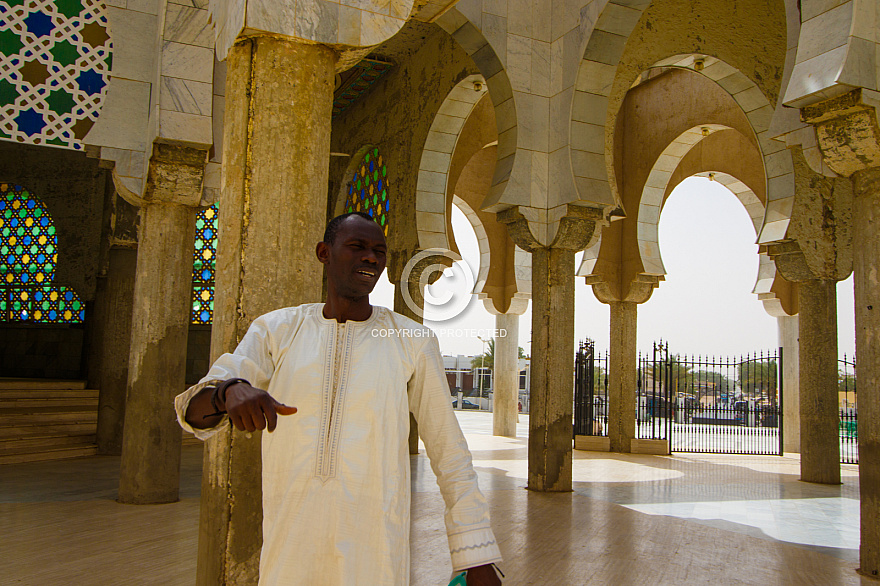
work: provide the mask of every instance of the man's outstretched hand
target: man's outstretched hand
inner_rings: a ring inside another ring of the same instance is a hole
[[[502,583],[495,570],[492,564],[489,564],[467,569],[467,586],[501,586]]]
[[[236,429],[250,432],[266,429],[271,433],[276,428],[278,415],[290,415],[297,412],[296,407],[287,406],[275,400],[268,392],[256,388],[245,382],[239,382],[228,387],[225,394],[225,408],[232,424]]]

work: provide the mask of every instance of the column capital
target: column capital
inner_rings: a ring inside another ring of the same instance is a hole
[[[880,104],[880,93],[862,88],[858,88],[843,95],[807,106],[801,109],[801,119],[815,127],[818,143],[826,164],[837,174],[848,177],[859,171],[874,167],[880,167],[880,128],[877,117],[876,106]]]
[[[151,204],[175,204],[190,207],[200,207],[202,200],[205,170],[207,165],[209,153],[208,149],[159,143],[154,143],[147,171],[147,181],[143,196],[137,194],[119,184],[114,173],[114,182],[121,197],[133,205],[141,207]]]
[[[567,204],[551,210],[537,210],[545,213],[542,218],[534,217],[534,208],[525,208],[521,206],[515,206],[497,213],[497,220],[506,225],[511,238],[519,247],[528,252],[541,248],[555,248],[576,251],[582,250],[595,242],[599,235],[601,227],[607,223],[603,209]]]
[[[781,241],[762,246],[763,251],[775,262],[777,269],[784,278],[789,281],[799,283],[818,280],[819,276],[815,275],[808,265],[804,254],[796,241]]]

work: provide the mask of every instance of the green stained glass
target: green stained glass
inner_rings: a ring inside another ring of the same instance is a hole
[[[75,292],[67,287],[52,285],[57,245],[56,231],[50,215],[42,203],[21,186],[12,184],[0,183],[0,240],[4,263],[0,265],[0,295],[8,304],[9,311],[0,311],[0,321],[27,321],[47,323],[82,323],[84,319],[84,306]]]
[[[75,103],[73,96],[64,90],[57,90],[52,92],[47,100],[47,103],[55,112],[69,114],[73,110]]]
[[[65,66],[69,66],[75,64],[80,55],[75,45],[74,45],[68,41],[60,41],[55,43],[50,52],[57,62]]]
[[[387,168],[379,151],[378,147],[373,147],[365,154],[363,159],[358,163],[347,190],[348,196],[346,200],[345,209],[347,213],[359,211],[371,215],[384,229],[387,237],[388,231],[390,202],[387,187]]]
[[[204,209],[199,212],[196,223],[196,234],[193,251],[192,294],[191,323],[203,325],[211,324],[213,320],[213,307],[216,272],[216,261],[218,222],[218,206],[216,204]]]

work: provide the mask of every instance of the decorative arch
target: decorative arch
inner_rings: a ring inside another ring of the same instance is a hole
[[[24,187],[8,183],[0,183],[0,322],[75,323],[83,323],[86,309],[80,298],[72,288],[52,284],[57,265],[58,245],[56,229],[50,213],[44,204]]]
[[[453,199],[452,204],[459,208],[465,216],[476,234],[480,254],[479,263],[479,270],[472,293],[477,294],[479,299],[485,299],[487,296],[484,291],[484,287],[487,281],[491,259],[491,254],[488,236],[482,222],[479,218],[478,215],[468,203],[457,195],[453,195]]]
[[[601,9],[597,8],[586,19],[595,25],[587,38],[581,62],[578,68],[572,107],[571,128],[571,163],[579,193],[587,189],[613,201],[615,169],[608,152],[615,126],[609,108],[611,96],[616,84],[619,88],[618,71],[629,40],[644,13],[652,4],[648,2],[633,3],[627,0],[609,0]],[[784,144],[771,139],[768,130],[774,111],[768,100],[757,85],[735,68],[717,58],[702,54],[678,54],[661,60],[649,67],[678,67],[691,69],[714,81],[734,98],[748,118],[755,132],[764,158],[768,184],[767,217],[759,234],[759,243],[783,239],[790,220],[794,194],[793,164]]]
[[[113,47],[104,4],[99,0],[64,1],[34,0],[27,2],[0,0],[0,56],[4,65],[0,68],[0,138],[28,144],[53,146],[83,151],[83,139],[97,120],[106,95],[112,62]]]
[[[449,173],[453,154],[466,121],[477,103],[487,93],[487,85],[481,75],[471,75],[459,82],[447,95],[433,121],[425,143],[420,161],[416,195],[416,215],[419,244],[420,249],[437,248],[449,249],[449,242],[446,232],[446,195],[448,191]]]

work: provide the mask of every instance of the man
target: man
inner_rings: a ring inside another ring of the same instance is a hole
[[[489,523],[487,502],[479,490],[468,448],[454,415],[437,340],[429,329],[385,308],[371,306],[368,297],[386,266],[386,243],[381,228],[366,214],[356,213],[333,218],[316,250],[317,259],[327,267],[327,302],[277,310],[256,319],[234,353],[221,356],[203,380],[174,400],[181,425],[203,439],[229,424],[242,431],[268,430],[262,437],[263,537],[260,565],[260,585],[305,584],[350,586],[401,585],[409,581],[410,469],[408,449],[409,412],[415,417],[446,505],[445,519],[454,572],[467,571],[468,586],[500,585],[494,566],[501,556]]]

